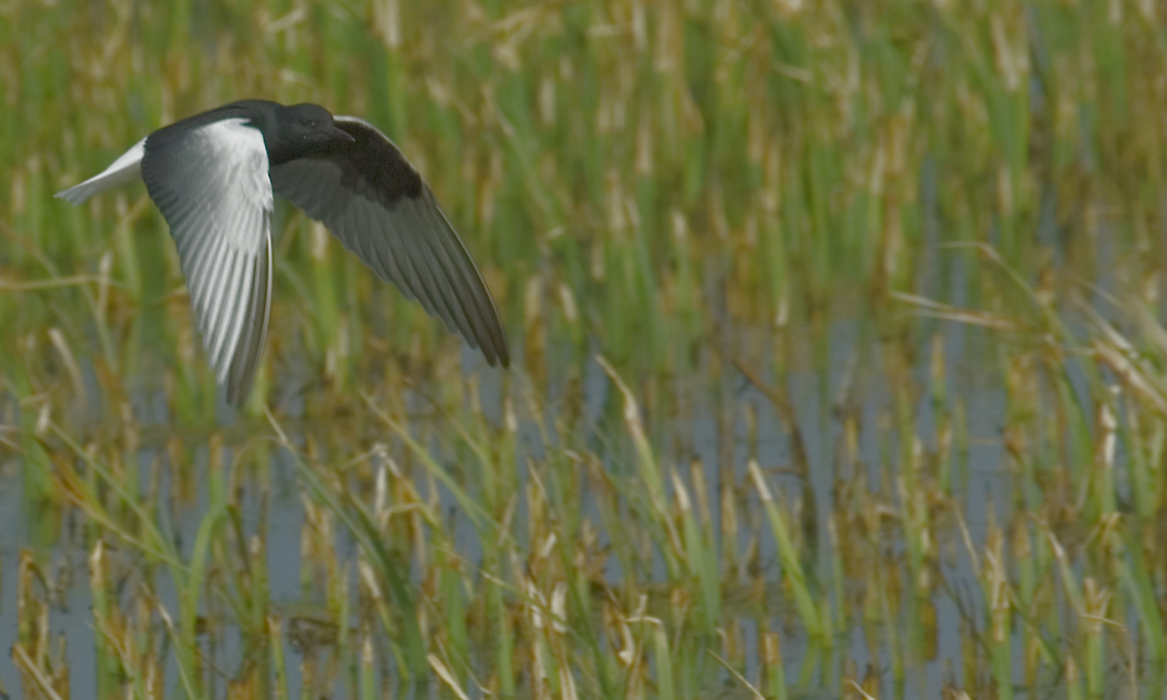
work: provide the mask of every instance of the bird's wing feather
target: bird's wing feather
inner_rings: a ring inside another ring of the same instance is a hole
[[[366,121],[350,117],[335,117],[336,125],[354,137],[354,143],[333,146],[322,156],[294,160],[271,168],[271,180],[275,193],[292,201],[311,217],[324,223],[340,241],[383,279],[394,282],[407,296],[418,300],[429,313],[442,319],[450,328],[459,332],[470,345],[481,348],[489,363],[509,365],[509,352],[503,328],[491,295],[467,251],[425,183],[392,142]]]
[[[220,384],[226,386],[230,403],[241,404],[249,392],[263,352],[270,308],[271,260],[269,225],[273,201],[266,150],[261,132],[248,126],[243,119],[235,118],[212,122],[194,129],[157,131],[146,139],[140,170],[150,195],[168,222],[174,238],[204,347]]]

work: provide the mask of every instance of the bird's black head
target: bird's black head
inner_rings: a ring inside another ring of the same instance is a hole
[[[268,139],[269,158],[272,166],[302,157],[325,154],[335,146],[354,142],[353,137],[337,126],[332,115],[326,110],[318,105],[305,103],[281,108],[276,112],[275,119],[276,145]]]

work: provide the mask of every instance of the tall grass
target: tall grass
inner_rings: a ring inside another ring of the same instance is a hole
[[[51,562],[75,552],[85,555],[97,697],[385,696],[418,681],[453,697],[705,697],[722,686],[777,699],[817,688],[861,698],[914,689],[935,695],[923,670],[942,664],[949,697],[1007,697],[1040,688],[1076,698],[1161,693],[1165,658],[1162,597],[1167,335],[1159,318],[1164,271],[1162,12],[1153,2],[756,2],[593,0],[566,3],[434,2],[54,3],[13,1],[0,12],[0,413],[0,448],[17,456],[24,507],[16,585],[0,586],[18,608],[7,687],[41,698],[69,697],[72,652],[48,624],[62,589]],[[311,102],[371,120],[393,138],[432,185],[497,298],[518,361],[497,374],[291,206],[276,211],[276,291],[267,359],[246,408],[227,411],[203,359],[167,227],[139,185],[71,209],[50,195],[96,172],[143,135],[172,120],[245,96]],[[299,514],[298,600],[273,599],[273,563],[272,511]],[[969,385],[1000,387],[1002,410],[987,433]],[[973,454],[988,442],[998,449],[989,503]]]

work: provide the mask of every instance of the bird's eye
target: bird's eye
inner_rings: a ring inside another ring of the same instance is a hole
[[[317,125],[317,121],[312,119],[305,119],[301,121],[302,126],[309,128],[315,128]]]

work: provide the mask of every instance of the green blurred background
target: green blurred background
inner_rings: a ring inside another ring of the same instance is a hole
[[[548,337],[598,340],[605,352],[636,367],[684,370],[719,318],[806,329],[841,308],[848,315],[884,315],[892,292],[924,292],[943,301],[955,293],[980,301],[979,268],[950,285],[948,272],[961,253],[936,253],[944,243],[990,242],[1010,264],[1037,275],[1065,255],[1081,274],[1096,276],[1092,259],[1072,242],[1097,230],[1097,209],[1123,214],[1106,230],[1118,257],[1143,250],[1148,266],[1163,263],[1157,223],[1161,213],[1162,30],[1154,3],[1092,3],[799,3],[546,3],[514,7],[491,3],[163,4],[140,3],[9,4],[3,27],[5,117],[0,147],[10,185],[3,194],[9,232],[24,243],[5,245],[5,278],[98,276],[106,253],[117,288],[100,310],[113,333],[122,334],[182,284],[162,221],[137,188],[72,211],[48,195],[95,172],[144,134],[172,120],[242,97],[314,102],[373,121],[401,145],[433,185],[495,290],[515,342],[537,370]],[[336,246],[312,245],[308,224],[289,209],[280,243],[279,301],[296,296],[309,315],[311,351],[319,357],[342,339],[360,355],[365,335],[352,316],[375,301],[392,307],[395,347],[416,333],[427,346],[444,342],[394,294],[384,291]],[[8,296],[2,312],[19,326],[55,322],[43,295]],[[100,345],[110,368],[119,370],[141,352],[136,342]],[[178,307],[156,319],[164,336],[183,334]],[[76,328],[62,328],[67,341],[95,351]],[[275,334],[272,356],[278,365],[282,335]]]

